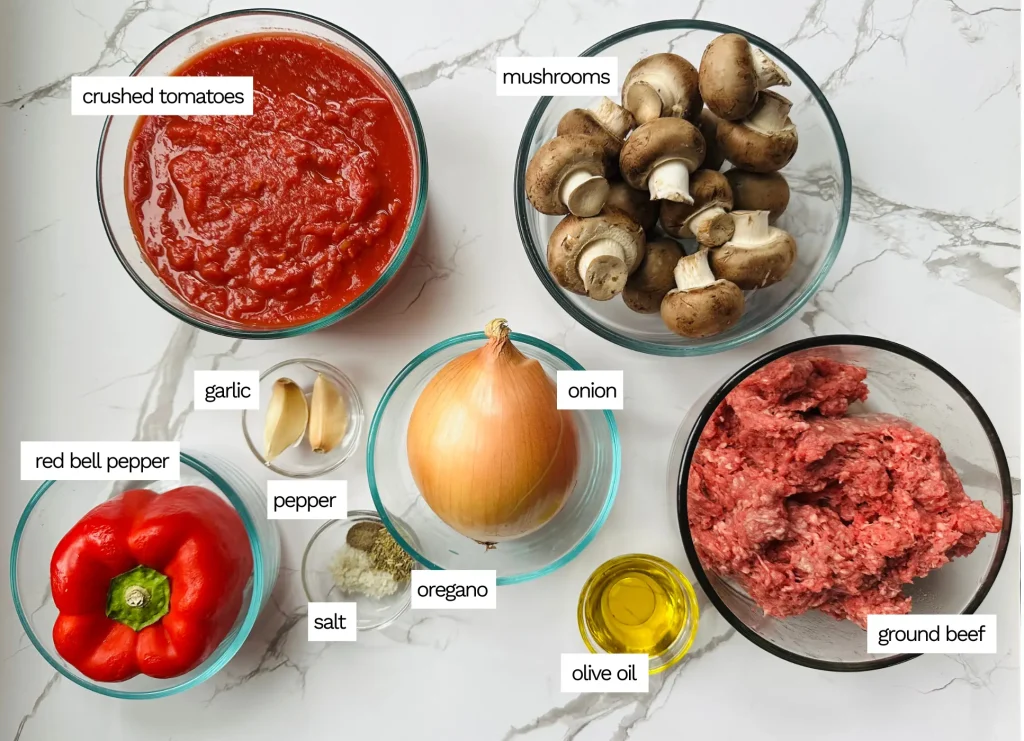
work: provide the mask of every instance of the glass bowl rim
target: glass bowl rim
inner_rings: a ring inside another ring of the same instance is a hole
[[[843,180],[841,206],[835,233],[824,261],[813,278],[791,304],[778,315],[734,338],[699,346],[676,346],[632,338],[610,329],[581,310],[566,296],[564,291],[551,277],[546,264],[539,256],[547,251],[536,248],[530,228],[528,215],[531,210],[525,199],[525,173],[529,158],[530,145],[544,112],[552,100],[551,96],[541,97],[528,118],[520,143],[515,164],[514,201],[517,226],[525,252],[536,274],[552,298],[575,320],[597,335],[624,348],[648,354],[675,357],[701,356],[731,350],[767,334],[794,316],[818,290],[835,262],[845,237],[851,211],[852,193],[852,176],[848,149],[838,119],[822,91],[804,69],[782,50],[756,35],[726,24],[691,19],[657,21],[631,27],[604,38],[582,52],[581,57],[595,56],[617,43],[652,32],[677,29],[739,34],[783,62],[807,88],[829,124],[838,153]]]
[[[327,467],[310,473],[290,473],[265,460],[249,433],[246,421],[248,412],[257,410],[242,410],[240,417],[244,439],[250,451],[262,466],[279,475],[292,479],[306,479],[322,476],[335,470],[354,456],[358,450],[365,414],[365,410],[357,388],[348,375],[333,365],[317,358],[305,357],[297,357],[279,362],[262,372],[259,377],[260,385],[272,373],[285,366],[300,363],[310,363],[323,366],[343,381],[344,390],[355,403],[353,407],[357,408],[358,414],[356,421],[355,444],[350,452]]]
[[[349,510],[346,517],[329,520],[317,528],[305,546],[301,560],[300,575],[304,594],[308,601],[315,602],[307,582],[306,570],[308,555],[315,541],[329,529],[341,523],[351,522],[377,522],[383,524],[381,516],[374,510]],[[409,610],[411,603],[411,579],[406,588],[406,599],[399,609],[385,620],[379,623],[360,627],[357,619],[357,632],[367,632],[382,629],[392,624]],[[418,561],[413,565],[414,569],[419,567]]]
[[[701,433],[719,404],[742,380],[771,362],[803,350],[846,345],[882,350],[914,362],[935,374],[963,399],[982,426],[996,460],[1003,502],[1002,525],[993,561],[977,591],[960,614],[973,614],[988,594],[1001,569],[1009,543],[1013,511],[1012,481],[1004,449],[992,422],[975,397],[959,379],[930,357],[901,344],[875,336],[846,334],[834,334],[807,338],[782,345],[745,364],[722,383],[704,406],[687,435],[676,483],[677,520],[685,551],[699,583],[713,605],[737,631],[759,647],[778,657],[799,665],[815,669],[837,672],[854,672],[874,670],[900,664],[915,658],[921,654],[900,654],[854,662],[837,662],[807,657],[771,643],[749,628],[722,600],[713,586],[696,552],[690,532],[687,513],[687,487],[691,460]]]
[[[396,275],[408,258],[423,223],[426,209],[429,175],[426,141],[421,122],[411,97],[398,76],[382,57],[356,35],[333,23],[304,12],[277,8],[250,8],[223,12],[196,21],[170,35],[146,55],[131,72],[130,76],[138,76],[153,58],[174,42],[194,31],[216,23],[242,17],[257,16],[283,17],[309,22],[343,38],[353,44],[379,67],[379,76],[392,87],[412,125],[411,144],[415,147],[414,157],[417,161],[419,172],[417,197],[401,242],[385,269],[373,284],[351,302],[329,314],[311,321],[286,327],[262,328],[223,327],[194,317],[173,306],[152,290],[129,263],[114,234],[103,193],[103,158],[113,117],[106,117],[98,144],[95,175],[97,203],[106,236],[119,262],[132,279],[152,301],[181,321],[208,332],[238,339],[272,339],[296,336],[324,328],[354,313],[372,300]],[[141,250],[136,240],[132,245]]]
[[[225,651],[201,673],[182,683],[156,690],[130,691],[116,689],[116,683],[99,683],[73,673],[60,663],[40,642],[31,626],[19,595],[17,571],[20,546],[23,534],[33,511],[45,493],[55,484],[76,482],[51,480],[44,481],[37,489],[27,504],[18,522],[12,541],[9,574],[12,596],[16,612],[23,629],[38,653],[61,675],[82,687],[108,697],[131,700],[156,699],[173,695],[199,685],[217,673],[232,659],[248,637],[260,612],[264,589],[264,563],[263,548],[255,525],[244,502],[229,483],[205,463],[183,451],[179,462],[208,478],[229,501],[242,520],[253,554],[253,574],[252,591],[244,620]]]
[[[600,572],[604,572],[609,565],[630,559],[643,559],[653,564],[675,580],[680,586],[691,612],[692,620],[688,636],[680,648],[664,663],[649,669],[649,674],[654,675],[662,672],[674,665],[687,655],[695,640],[698,631],[700,612],[695,590],[689,580],[678,567],[663,558],[645,553],[634,552],[619,555],[608,559],[595,568],[581,589],[577,604],[577,621],[582,640],[591,654],[608,653],[592,643],[589,634],[590,622],[586,619],[585,606],[586,600]]]
[[[424,557],[398,532],[380,498],[373,459],[375,453],[379,427],[389,402],[401,384],[415,369],[432,356],[458,344],[488,340],[483,330],[454,336],[430,346],[411,360],[392,380],[379,401],[370,424],[367,443],[366,468],[369,488],[374,505],[382,521],[396,541],[423,566],[432,570],[445,570],[442,566],[435,564]],[[571,561],[589,545],[603,526],[609,515],[617,495],[621,470],[621,443],[614,416],[610,410],[603,410],[603,416],[608,426],[611,439],[612,473],[602,509],[582,539],[569,551],[545,567],[513,576],[497,576],[497,586],[526,582],[549,574]],[[574,370],[581,371],[585,368],[562,350],[538,338],[512,331],[509,336],[513,342],[535,347],[557,358]]]

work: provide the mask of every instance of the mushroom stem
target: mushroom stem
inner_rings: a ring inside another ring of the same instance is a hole
[[[682,257],[677,263],[673,272],[677,290],[682,291],[705,287],[714,284],[716,279],[709,265],[707,250],[703,249],[694,254]]]
[[[786,128],[789,113],[792,107],[792,102],[782,96],[775,93],[762,93],[754,109],[745,123],[749,128],[762,133],[772,133]]]
[[[700,244],[714,246],[719,246],[733,237],[734,222],[732,218],[721,206],[713,206],[699,211],[693,215],[685,222],[686,226],[694,235]]]
[[[732,215],[735,225],[734,234],[730,241],[731,245],[738,247],[759,247],[768,240],[770,234],[769,217],[769,211],[734,211]]]
[[[785,71],[772,60],[761,50],[751,46],[751,54],[754,70],[758,80],[757,88],[761,90],[777,85],[786,86],[791,85],[791,81]]]
[[[629,111],[615,103],[607,97],[602,97],[598,102],[590,108],[598,122],[609,132],[618,139],[623,139],[633,126],[633,116]]]
[[[669,159],[655,165],[650,174],[648,184],[651,200],[663,199],[681,203],[692,204],[693,200],[689,192],[689,169],[684,161],[680,159]]]
[[[590,173],[585,170],[575,170],[565,177],[559,189],[559,197],[573,215],[581,217],[589,217],[597,215],[603,206],[608,195],[609,185],[604,177]]]
[[[622,292],[628,275],[625,250],[619,243],[609,238],[599,238],[587,244],[580,253],[578,264],[579,274],[584,283],[589,297],[598,300],[608,300]]]
[[[649,81],[637,81],[627,89],[623,102],[624,106],[632,112],[637,122],[642,124],[660,117],[662,113],[663,101],[656,86]],[[650,78],[656,77],[656,73],[652,72],[647,73]]]

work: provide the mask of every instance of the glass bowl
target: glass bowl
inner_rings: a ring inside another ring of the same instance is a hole
[[[133,76],[169,75],[196,54],[229,38],[267,32],[289,32],[313,37],[342,49],[379,83],[401,117],[413,150],[414,204],[403,240],[380,277],[352,302],[325,316],[300,324],[269,328],[250,327],[206,312],[185,302],[165,285],[153,271],[138,244],[126,209],[125,166],[129,142],[137,119],[130,116],[113,116],[106,119],[98,149],[96,175],[98,204],[106,234],[121,264],[139,287],[157,304],[181,320],[207,331],[236,338],[267,339],[293,336],[323,328],[354,313],[371,301],[396,275],[408,257],[421,226],[426,206],[428,178],[426,142],[415,107],[399,78],[386,62],[362,40],[338,26],[308,14],[283,9],[250,9],[227,12],[205,18],[175,33],[149,53],[132,72]]]
[[[266,519],[266,503],[262,490],[234,465],[215,456],[193,452],[180,454],[180,481],[46,481],[37,490],[24,510],[15,531],[10,560],[10,581],[15,608],[24,630],[39,653],[62,675],[76,684],[105,696],[126,699],[153,699],[176,694],[206,681],[227,664],[247,638],[259,613],[267,604],[278,575],[281,551],[279,534],[274,522]],[[57,654],[52,639],[52,630],[57,614],[50,592],[49,570],[52,553],[63,536],[93,507],[128,489],[145,488],[161,493],[185,485],[198,485],[218,493],[232,505],[241,517],[251,545],[254,571],[243,598],[246,607],[241,611],[231,631],[209,657],[188,674],[168,679],[157,679],[141,675],[121,683],[102,683],[87,678]]]
[[[356,602],[357,629],[361,631],[377,630],[391,624],[409,608],[411,600],[410,580],[406,580],[394,594],[380,598],[359,594],[350,594],[340,590],[331,573],[331,563],[338,550],[346,545],[346,536],[352,526],[361,522],[372,522],[384,525],[376,512],[365,510],[350,511],[347,519],[330,521],[321,526],[314,534],[307,545],[303,556],[301,569],[303,588],[309,602]]]
[[[822,356],[865,367],[870,395],[858,413],[882,412],[904,418],[939,438],[948,459],[961,478],[966,493],[1003,518],[1001,533],[984,537],[973,554],[957,559],[904,587],[904,593],[913,598],[912,614],[973,614],[988,593],[1002,565],[1010,536],[1012,513],[1011,480],[1006,457],[992,423],[971,393],[949,372],[929,358],[906,347],[880,338],[851,335],[834,335],[801,340],[773,350],[740,369],[719,386],[710,388],[690,409],[675,438],[669,463],[669,487],[677,502],[678,522],[686,552],[697,579],[713,604],[739,632],[768,652],[802,666],[834,671],[865,671],[893,665],[915,658],[916,654],[867,654],[866,632],[848,620],[840,621],[817,611],[781,620],[764,614],[740,586],[705,569],[695,550],[688,524],[686,487],[693,453],[706,423],[728,393],[745,378],[775,360],[792,355]]]
[[[406,365],[387,388],[372,418],[367,445],[367,476],[374,505],[394,538],[419,562],[429,569],[465,569],[496,570],[498,585],[523,582],[548,574],[572,560],[590,543],[605,522],[612,507],[619,482],[621,459],[621,448],[616,424],[611,411],[579,410],[573,412],[578,433],[579,462],[577,482],[559,513],[540,529],[519,539],[501,542],[491,550],[451,529],[431,510],[418,491],[408,465],[406,434],[412,410],[426,384],[451,359],[485,345],[486,337],[482,331],[455,336],[425,350]],[[574,359],[559,349],[537,338],[513,332],[510,337],[523,354],[539,361],[553,381],[557,370],[585,370]]]
[[[627,554],[609,560],[597,568],[584,585],[579,597],[577,615],[578,625],[583,642],[591,653],[607,653],[595,633],[589,617],[587,607],[589,602],[597,598],[594,592],[599,582],[613,572],[634,571],[641,567],[644,571],[659,572],[677,585],[683,594],[686,617],[683,627],[673,643],[658,654],[649,655],[649,673],[653,675],[662,672],[682,659],[688,652],[696,637],[699,620],[699,610],[695,592],[689,581],[674,565],[658,557],[642,554]]]
[[[735,33],[743,35],[787,71],[793,86],[779,89],[794,103],[790,116],[798,128],[800,144],[793,160],[782,172],[791,186],[792,200],[777,224],[795,237],[798,247],[798,259],[785,279],[773,286],[746,293],[746,310],[740,321],[726,332],[703,339],[683,338],[667,329],[658,314],[646,315],[631,311],[622,300],[596,301],[565,290],[549,274],[546,257],[548,237],[562,217],[539,214],[525,198],[525,169],[539,146],[554,137],[559,119],[570,109],[587,106],[596,101],[585,97],[542,97],[530,115],[519,147],[515,171],[514,198],[518,228],[527,255],[537,275],[552,297],[574,320],[605,339],[632,350],[665,356],[690,356],[710,354],[732,349],[767,333],[794,315],[816,292],[834,262],[844,238],[850,212],[852,184],[848,151],[840,126],[826,98],[809,75],[784,52],[764,40],[725,24],[693,20],[666,20],[634,27],[605,38],[580,55],[618,57],[621,80],[632,64],[650,53],[669,51],[682,55],[697,66],[706,45],[718,34]]]
[[[364,416],[362,404],[356,388],[347,376],[335,367],[316,359],[300,358],[282,362],[265,371],[260,378],[260,409],[242,411],[242,427],[245,440],[250,450],[263,465],[278,474],[293,478],[309,478],[319,476],[336,469],[352,456],[358,447]],[[313,385],[320,372],[334,384],[344,401],[347,415],[346,431],[340,443],[328,453],[314,453],[308,441],[308,430],[298,442],[269,463],[262,453],[266,413],[274,384],[280,378],[287,378],[295,382],[305,393],[307,404],[311,404]]]

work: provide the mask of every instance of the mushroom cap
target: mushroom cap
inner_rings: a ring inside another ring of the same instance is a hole
[[[734,168],[724,172],[733,192],[734,207],[738,210],[769,211],[769,223],[775,223],[788,206],[790,198],[790,191],[787,181],[781,173],[756,173]]]
[[[605,207],[619,210],[625,213],[642,227],[648,233],[654,229],[658,219],[658,202],[652,201],[648,191],[634,189],[622,180],[611,183]]]
[[[632,187],[640,189],[646,188],[650,174],[655,166],[667,159],[681,159],[691,173],[698,168],[705,157],[705,142],[699,130],[686,120],[679,118],[658,118],[635,129],[626,141],[620,154],[620,169],[623,177]]]
[[[661,303],[665,295],[665,292],[657,292],[641,291],[630,285],[628,281],[621,294],[623,301],[628,308],[633,311],[642,314],[654,314],[659,312]]]
[[[787,116],[783,128],[772,131],[760,131],[750,127],[745,120],[736,122],[720,119],[717,131],[717,145],[728,160],[738,168],[759,173],[775,172],[789,163],[797,151],[798,139],[796,128]],[[769,91],[762,94],[761,99],[769,99],[775,95]]]
[[[724,34],[716,38],[706,47],[700,63],[699,78],[700,91],[705,104],[719,117],[732,121],[746,117],[754,107],[758,96],[758,79],[749,43],[744,36],[737,34]]]
[[[718,117],[708,109],[704,108],[701,113],[697,125],[705,141],[706,147],[705,159],[702,164],[702,168],[716,171],[720,170],[726,159],[717,144],[717,135]]]
[[[690,179],[690,193],[694,204],[688,204],[664,200],[660,202],[660,216],[662,227],[670,235],[683,238],[693,238],[694,235],[685,222],[702,210],[717,206],[729,211],[733,209],[733,196],[729,182],[722,173],[712,170],[700,169],[693,173]]]
[[[683,251],[677,243],[668,239],[660,239],[647,244],[645,256],[637,269],[630,277],[627,282],[627,288],[631,287],[636,291],[658,293],[662,296],[676,286],[673,272],[677,263],[684,255]]]
[[[613,155],[609,154],[602,138],[579,134],[557,136],[540,147],[529,162],[525,175],[526,197],[539,212],[550,215],[560,215],[568,213],[568,208],[559,198],[559,189],[566,176],[575,171],[583,171],[595,176],[608,177],[613,167]]]
[[[547,248],[547,260],[550,273],[563,288],[581,295],[587,295],[587,291],[578,269],[580,256],[585,247],[597,239],[611,239],[621,246],[626,256],[627,270],[630,274],[636,270],[644,256],[646,242],[643,230],[640,225],[623,212],[611,209],[606,209],[596,216],[583,218],[570,215],[562,219],[550,235]]]
[[[625,140],[615,136],[602,125],[593,112],[587,109],[578,108],[567,111],[559,121],[556,131],[558,137],[569,135],[581,135],[593,137],[601,141],[607,157],[611,159],[613,167],[612,175],[617,172],[618,156]]]
[[[696,68],[686,58],[670,53],[656,53],[638,61],[629,71],[624,80],[622,90],[622,105],[633,114],[640,125],[661,117],[675,117],[696,120],[703,106],[699,88],[699,76]],[[637,89],[638,84],[642,88],[650,88],[658,94],[662,102],[661,111],[655,114],[645,105],[641,105],[641,100],[646,94]]]
[[[744,290],[751,290],[768,286],[778,282],[788,273],[796,259],[796,242],[790,234],[781,229],[773,227],[769,229],[769,238],[763,245],[755,247],[745,246],[737,246],[729,242],[710,251],[709,263],[716,277],[732,282]]]
[[[704,338],[720,333],[734,326],[740,319],[744,310],[744,297],[742,291],[734,284],[726,280],[719,279],[710,285],[687,290],[673,290],[668,292],[662,301],[660,308],[661,316],[666,326],[676,334],[690,338]]]

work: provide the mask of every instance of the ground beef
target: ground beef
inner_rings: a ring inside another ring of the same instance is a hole
[[[1000,531],[1001,520],[968,496],[937,439],[904,419],[887,415],[846,416],[850,404],[868,398],[865,369],[822,358],[778,359],[741,382],[720,405],[704,429],[693,457],[688,484],[688,517],[694,544],[705,569],[737,580],[766,613],[782,619],[814,609],[865,626],[868,614],[906,614],[912,605],[901,586],[960,556],[970,554],[986,534]]]

